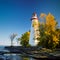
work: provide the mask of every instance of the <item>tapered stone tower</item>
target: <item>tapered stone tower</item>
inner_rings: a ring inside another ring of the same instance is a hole
[[[33,13],[31,20],[32,21],[31,28],[30,36],[29,43],[31,46],[36,46],[37,45],[39,41],[38,40],[40,34],[39,33],[39,25],[38,18],[36,13]]]

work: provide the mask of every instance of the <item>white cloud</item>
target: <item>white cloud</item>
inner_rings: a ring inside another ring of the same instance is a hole
[[[11,45],[10,42],[11,41],[5,40],[0,40],[0,45],[6,46],[7,45]]]
[[[6,41],[0,40],[0,46],[11,46],[11,41],[9,40],[4,40]],[[15,41],[13,41],[13,45],[16,46],[20,44]]]

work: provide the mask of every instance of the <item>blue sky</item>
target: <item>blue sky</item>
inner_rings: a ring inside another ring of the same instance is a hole
[[[0,0],[0,45],[10,45],[10,38],[9,38],[12,33],[17,33],[19,38],[19,36],[22,36],[20,35],[27,31],[30,30],[31,26],[31,22],[30,18],[31,18],[33,12],[36,12],[38,16],[39,17],[41,13],[45,13],[48,14],[49,12],[54,15],[57,21],[58,21],[58,25],[60,26],[60,0]]]

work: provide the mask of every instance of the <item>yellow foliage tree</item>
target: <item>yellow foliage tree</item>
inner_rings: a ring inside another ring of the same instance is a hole
[[[43,22],[43,24],[40,23],[41,24],[41,27],[40,27],[40,33],[42,33],[40,34],[41,35],[40,42],[41,44],[43,44],[45,47],[48,47],[48,48],[55,48],[59,44],[59,37],[57,33],[58,33],[58,31],[56,31],[56,26],[57,26],[57,23],[54,16],[50,13],[47,16],[46,14],[41,14],[41,16],[40,17],[45,19],[45,22]],[[43,27],[43,29],[41,29],[41,27]],[[44,41],[44,43],[42,41]],[[44,17],[45,17],[45,18]],[[44,25],[43,25],[44,24]],[[42,42],[42,43],[41,43]]]
[[[55,31],[56,23],[55,17],[50,13],[46,16],[46,25],[49,29],[50,27],[50,30]]]

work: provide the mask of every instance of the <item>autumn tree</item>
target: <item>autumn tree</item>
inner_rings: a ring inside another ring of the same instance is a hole
[[[43,18],[45,21],[42,23],[40,23],[40,33],[41,37],[40,40],[39,45],[41,45],[48,48],[55,48],[59,43],[59,37],[57,35],[56,26],[57,28],[57,23],[54,16],[50,13],[47,15],[43,13],[43,14],[40,15],[40,18]]]

